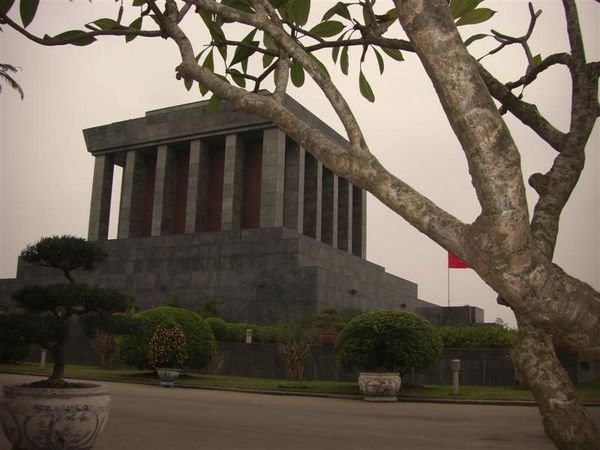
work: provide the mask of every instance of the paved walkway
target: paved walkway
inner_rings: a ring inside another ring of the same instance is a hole
[[[461,405],[406,403],[376,404],[355,400],[263,395],[191,389],[168,389],[152,386],[112,383],[107,383],[112,399],[112,411],[107,427],[96,443],[95,450],[330,450],[383,450],[392,449],[417,450],[454,449],[458,450],[507,449],[549,450],[554,447],[544,435],[538,410],[534,407]],[[35,378],[20,375],[0,374],[0,384],[25,383]],[[0,437],[0,450],[10,449],[3,433]],[[600,408],[590,408],[591,413],[600,422]]]

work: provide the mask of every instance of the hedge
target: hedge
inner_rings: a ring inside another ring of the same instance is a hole
[[[517,337],[517,332],[500,326],[490,325],[492,326],[477,326],[473,327],[461,326],[444,326],[437,329],[439,334],[442,339],[444,347],[449,348],[510,348],[515,345]]]

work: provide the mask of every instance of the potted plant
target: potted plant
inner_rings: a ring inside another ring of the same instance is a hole
[[[159,377],[162,387],[173,387],[175,381],[179,376],[181,369],[188,360],[188,355],[185,349],[186,343],[186,337],[183,331],[174,321],[158,324],[150,340],[149,345],[148,356]]]
[[[351,320],[338,337],[335,349],[337,363],[344,369],[350,371],[359,371],[359,387],[366,401],[397,401],[397,394],[401,385],[401,376],[412,367],[416,369],[425,367],[440,357],[442,350],[442,341],[430,323],[414,314],[405,312],[375,311],[357,316]]]
[[[79,268],[90,272],[103,261],[106,255],[99,245],[71,236],[43,238],[22,252],[21,257],[24,261],[46,267],[60,270],[68,282],[43,286],[25,286],[12,295],[18,306],[17,311],[9,313],[19,325],[14,328],[24,342],[34,343],[47,350],[53,358],[54,364],[52,374],[48,379],[25,385],[4,386],[4,396],[1,401],[0,416],[4,432],[15,449],[91,449],[96,439],[106,424],[110,407],[110,399],[104,386],[88,383],[72,383],[64,380],[65,358],[65,348],[70,336],[70,331],[76,317],[96,316],[104,318],[99,322],[108,323],[112,314],[126,310],[130,302],[125,296],[113,290],[76,283],[73,274]]]
[[[315,325],[319,333],[319,340],[321,345],[328,346],[334,345],[336,341],[338,333],[337,325],[338,317],[338,311],[333,308],[323,309],[316,317]]]

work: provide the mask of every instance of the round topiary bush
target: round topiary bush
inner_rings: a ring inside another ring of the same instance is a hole
[[[226,337],[227,333],[227,323],[223,319],[216,317],[209,317],[205,319],[205,320],[210,327],[217,341],[224,341]]]
[[[424,319],[414,314],[405,312],[379,311],[374,311],[357,316],[351,320],[339,335],[335,347],[336,360],[339,366],[348,371],[383,371],[398,372],[402,375],[412,367],[416,369],[425,367],[440,357],[443,348],[441,339],[432,325]]]
[[[118,351],[119,356],[127,365],[135,367],[141,370],[153,367],[148,357],[149,343],[158,325],[171,322],[176,323],[184,333],[186,338],[185,351],[188,357],[187,365],[191,368],[199,369],[205,366],[211,359],[215,352],[215,340],[212,330],[203,318],[192,311],[181,308],[165,306],[161,306],[135,314],[142,324],[142,331],[135,335],[122,336],[119,338]]]

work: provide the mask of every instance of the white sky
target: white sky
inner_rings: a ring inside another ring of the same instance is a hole
[[[86,151],[81,129],[142,116],[148,110],[201,100],[197,88],[188,93],[174,75],[178,54],[173,43],[160,39],[145,40],[140,38],[126,45],[123,38],[106,38],[88,47],[40,47],[4,26],[0,38],[0,61],[22,67],[16,77],[25,91],[25,101],[4,84],[0,99],[0,278],[15,277],[17,256],[26,245],[51,234],[70,234],[86,236],[94,159]],[[386,72],[380,77],[373,54],[368,56],[364,69],[375,91],[376,103],[370,104],[358,93],[358,53],[354,53],[349,78],[332,66],[329,50],[321,57],[351,104],[374,154],[396,175],[463,220],[471,222],[480,211],[470,181],[464,156],[449,126],[433,90],[415,56],[408,54],[402,65],[386,59]],[[370,196],[368,202],[368,260],[386,267],[387,271],[419,284],[419,298],[444,305],[448,303],[448,276],[446,252]],[[587,148],[587,166],[563,216],[555,261],[571,274],[600,289],[600,138],[597,125]],[[54,35],[104,16],[115,18],[118,4],[111,0],[42,1],[35,20],[28,29],[33,33]],[[475,305],[484,309],[487,322],[499,317],[514,325],[514,317],[509,309],[496,305],[495,294],[470,270],[450,270],[451,305]],[[549,119],[564,132],[568,126],[568,106],[570,85],[561,68],[540,77],[538,84],[526,90],[526,100],[537,103]],[[568,50],[560,1],[544,0],[534,4],[544,10],[531,43],[534,52],[544,55]],[[461,28],[466,37],[493,28],[516,36],[524,33],[528,23],[527,3],[520,1],[487,1],[488,6],[499,11],[486,26]],[[534,134],[507,115],[507,121],[522,154],[524,176],[549,169],[553,154]],[[599,59],[600,6],[593,0],[578,1],[589,61]],[[524,72],[522,53],[512,49],[486,60],[486,65],[504,81],[515,79]],[[302,90],[290,89],[291,95],[339,131],[339,124],[313,85],[307,84]],[[314,17],[320,17],[333,1],[313,1]],[[479,55],[491,44],[473,44]],[[196,41],[196,52],[204,41]],[[531,191],[530,201],[537,199]]]

